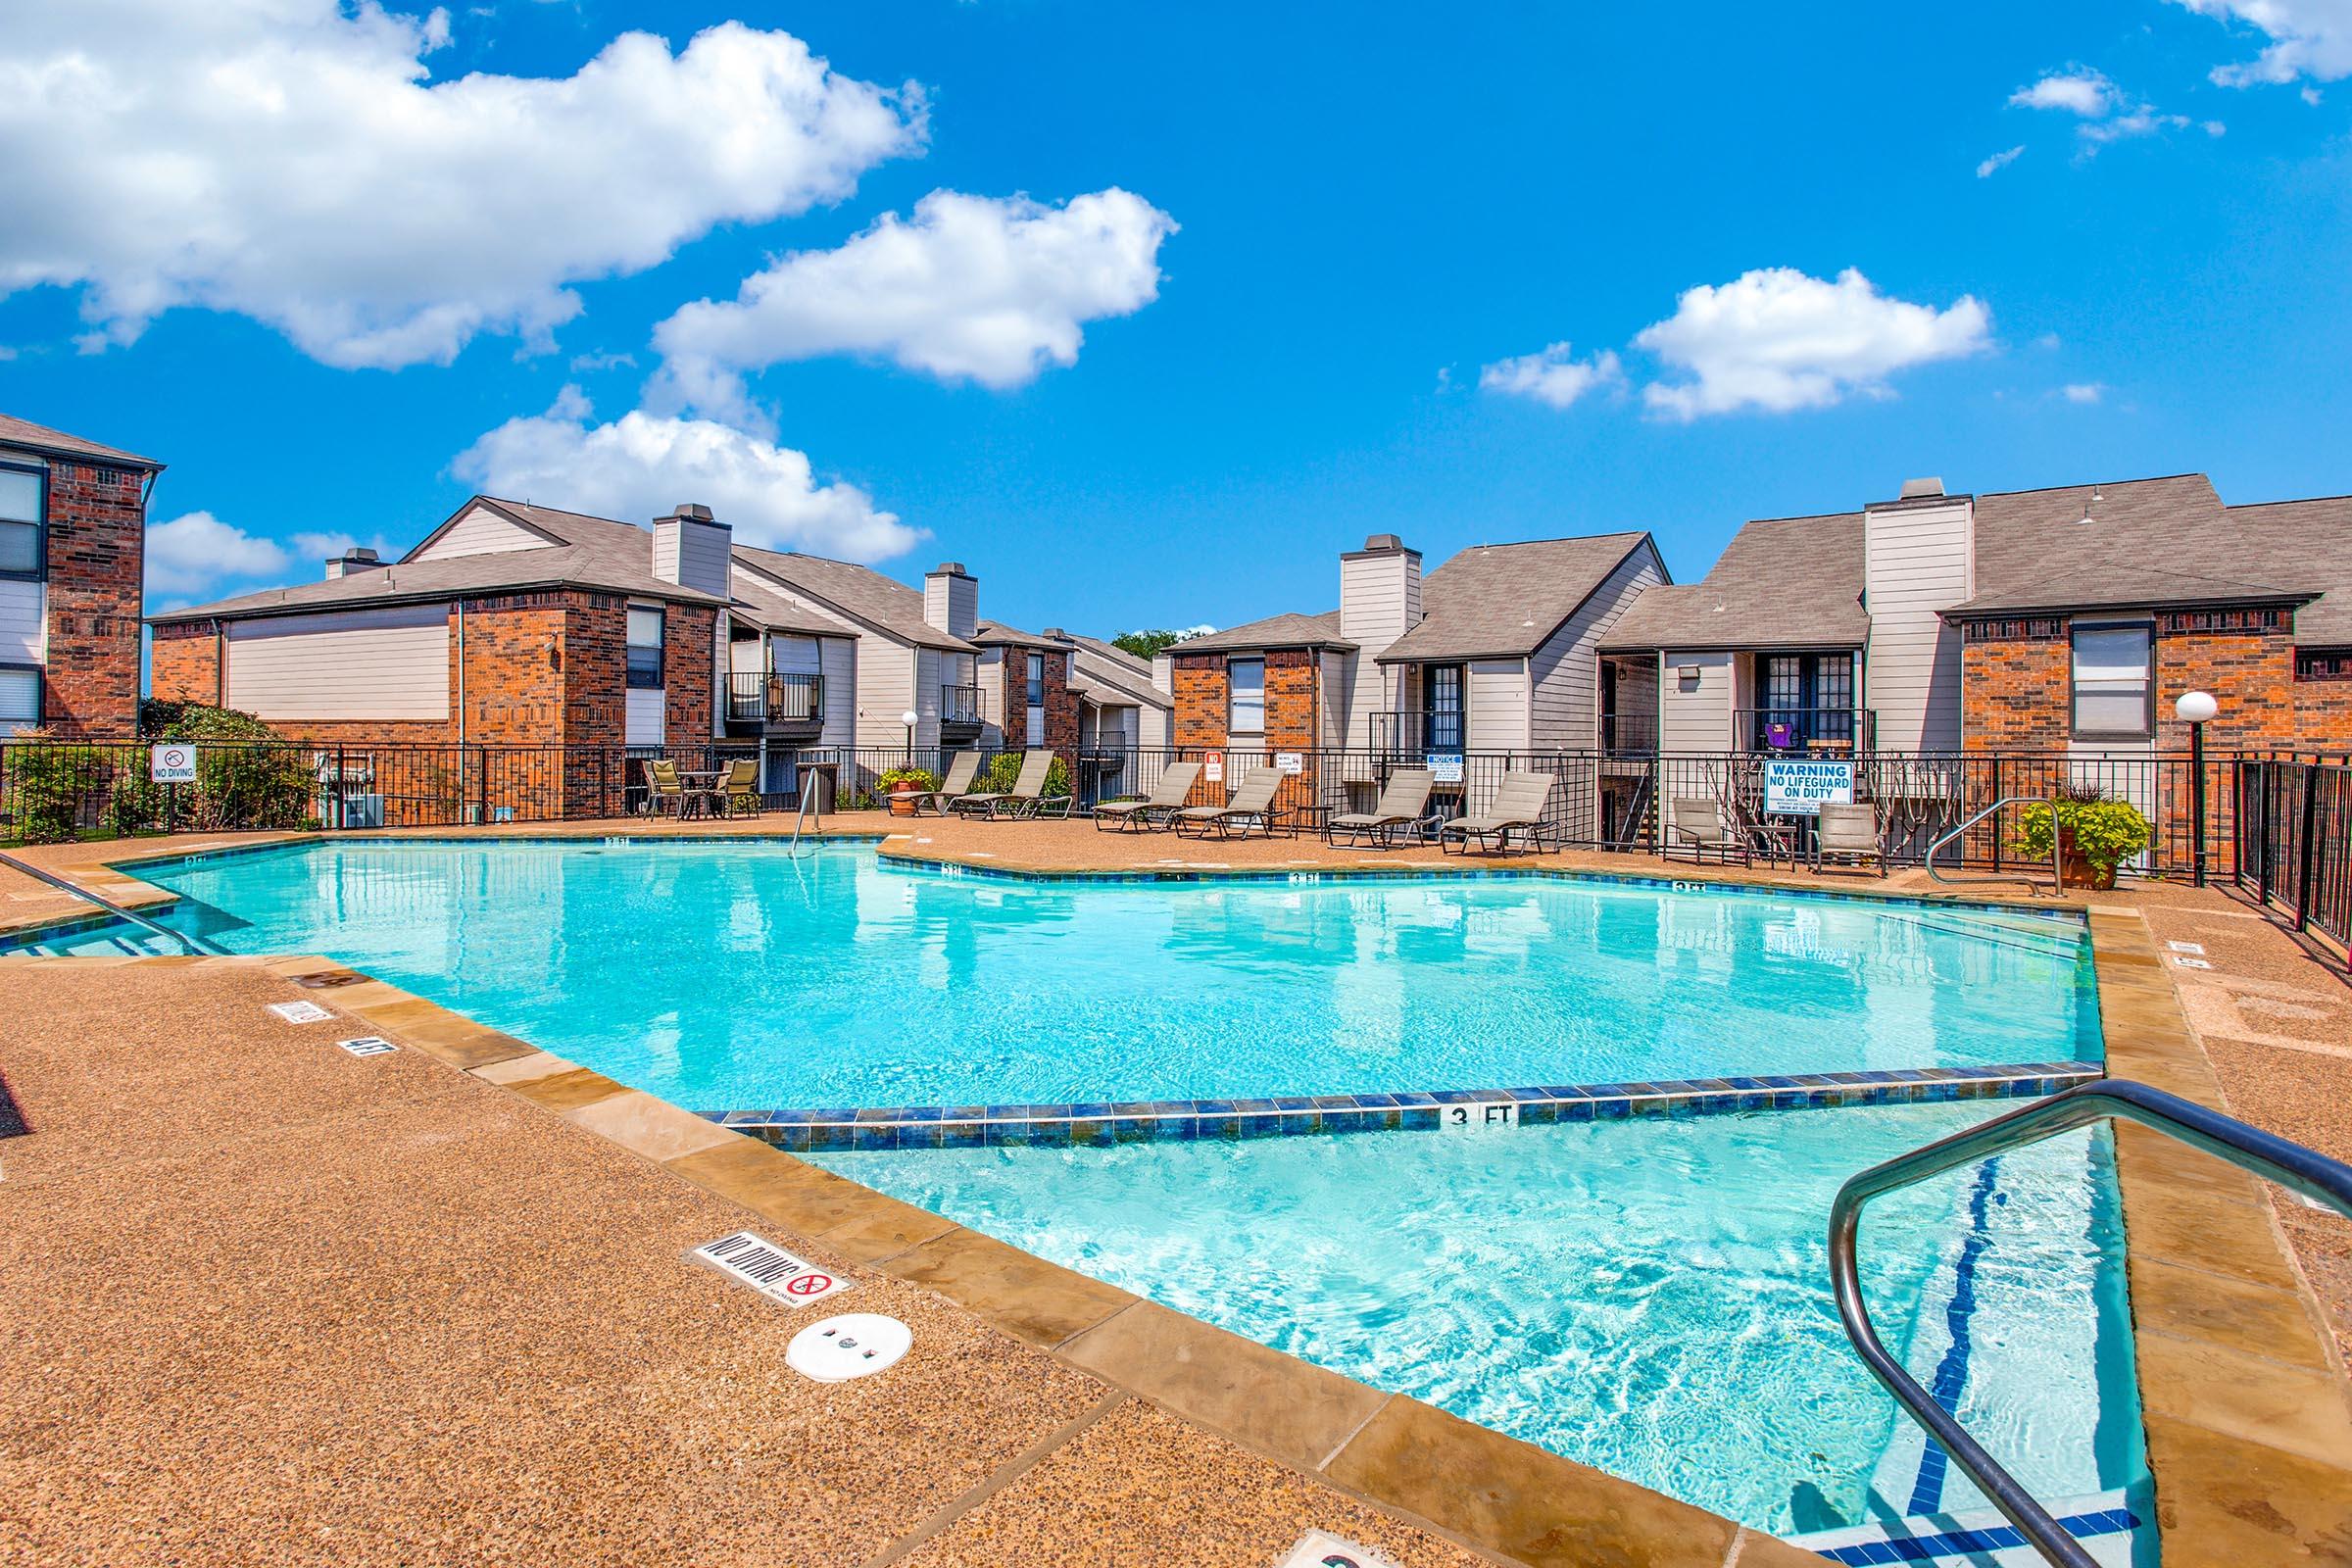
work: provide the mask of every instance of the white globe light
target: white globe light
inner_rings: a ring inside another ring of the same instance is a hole
[[[909,710],[902,713],[902,723],[909,727],[916,725],[919,720],[919,715],[915,710]]]
[[[2218,711],[2218,703],[2214,696],[2204,691],[2191,691],[2181,695],[2175,704],[2177,716],[2186,722],[2199,723],[2211,720]]]

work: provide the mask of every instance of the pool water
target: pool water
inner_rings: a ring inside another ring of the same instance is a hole
[[[820,1164],[1044,1256],[1386,1390],[1409,1394],[1535,1444],[1777,1534],[1984,1505],[1957,1469],[1923,1475],[1923,1441],[1862,1368],[1840,1331],[1827,1282],[1826,1214],[1838,1184],[1858,1169],[1993,1114],[1984,1106],[1938,1104],[1606,1122],[1469,1136],[1406,1133],[1067,1150],[929,1151],[813,1155]],[[1860,1251],[1868,1298],[1883,1336],[1928,1387],[1950,1392],[1960,1418],[2044,1500],[2077,1496],[2144,1479],[2118,1211],[2105,1134],[2082,1133],[1879,1200],[1867,1213]]]
[[[2086,1059],[2099,1054],[2095,987],[2081,920],[1846,900],[1520,878],[1238,883],[1026,883],[890,866],[865,845],[801,851],[752,844],[334,841],[141,869],[189,901],[167,918],[239,953],[321,953],[694,1110],[1087,1102],[1441,1090]],[[43,945],[54,952],[121,940],[101,931]]]

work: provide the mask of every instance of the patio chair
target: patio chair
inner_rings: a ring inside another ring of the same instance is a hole
[[[1261,836],[1271,836],[1271,807],[1285,775],[1276,768],[1256,768],[1233,788],[1224,805],[1191,808],[1175,811],[1171,821],[1180,837],[1190,829],[1195,836],[1247,837],[1253,827]]]
[[[1400,768],[1391,775],[1372,811],[1338,813],[1328,819],[1322,832],[1325,846],[1335,846],[1340,835],[1346,834],[1351,846],[1368,836],[1378,848],[1393,848],[1401,833],[1409,832],[1417,839],[1422,837],[1422,822],[1435,782],[1433,771],[1425,768]]]
[[[722,816],[759,815],[764,810],[764,801],[759,786],[759,764],[754,759],[738,759],[729,762],[726,772],[709,794],[713,813]]]
[[[673,814],[682,818],[685,814],[689,796],[673,760],[658,758],[647,760],[644,765],[647,782],[647,792],[643,807],[644,813],[650,816],[660,814],[665,808]]]
[[[1820,808],[1812,849],[1811,869],[1818,874],[1831,858],[1856,864],[1866,860],[1875,861],[1877,874],[1883,878],[1889,873],[1884,834],[1875,807],[1865,803],[1841,804],[1825,802]]]
[[[1665,837],[1660,854],[1668,858],[1687,851],[1695,861],[1712,855],[1727,863],[1736,857],[1742,865],[1752,864],[1753,845],[1746,835],[1728,819],[1721,802],[1711,796],[1674,798],[1670,802]]]
[[[949,815],[954,802],[969,794],[980,765],[980,753],[966,750],[957,752],[952,760],[941,787],[933,791],[912,792],[913,809],[918,813],[926,804],[941,816]]]
[[[1008,791],[966,794],[951,802],[951,808],[958,814],[996,819],[1007,816],[1067,815],[1072,797],[1065,795],[1054,797],[1045,795],[1047,780],[1055,758],[1052,751],[1040,749],[1026,752],[1015,782]]]
[[[1200,763],[1187,761],[1170,764],[1153,790],[1143,800],[1102,802],[1094,807],[1094,819],[1099,831],[1149,831],[1171,824],[1175,812],[1182,808],[1202,768]]]
[[[1527,771],[1506,771],[1493,803],[1485,813],[1455,817],[1440,825],[1438,839],[1443,854],[1450,837],[1459,839],[1461,854],[1468,855],[1472,839],[1477,839],[1481,852],[1508,854],[1512,830],[1522,831],[1532,854],[1536,832],[1542,821],[1555,781],[1549,774]]]

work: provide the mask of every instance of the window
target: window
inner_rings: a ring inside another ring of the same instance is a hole
[[[1045,656],[1038,653],[1031,653],[1026,656],[1026,686],[1025,707],[1037,709],[1044,707],[1044,681]]]
[[[2147,625],[2078,626],[2073,629],[2073,729],[2076,736],[2122,739],[2144,738],[2152,734],[2153,718],[2151,680],[2152,628]]]
[[[663,611],[658,608],[631,607],[627,612],[626,684],[631,689],[662,689],[664,684],[663,652]]]
[[[1229,687],[1229,734],[1262,734],[1265,727],[1264,659],[1260,658],[1231,659],[1228,663]]]
[[[41,720],[42,677],[39,668],[24,666],[0,666],[0,736],[12,735],[20,729],[37,726]]]
[[[41,470],[0,464],[0,577],[38,578],[44,576],[45,473]]]

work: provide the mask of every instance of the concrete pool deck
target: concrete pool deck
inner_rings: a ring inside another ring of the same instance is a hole
[[[659,1260],[738,1226],[924,1297],[931,1309],[1030,1348],[1040,1388],[1076,1376],[1116,1403],[1089,1426],[1059,1406],[1017,1430],[1031,1458],[952,1522],[1016,1505],[993,1499],[1051,1495],[1087,1520],[1085,1537],[1019,1536],[1021,1554],[1043,1562],[1125,1561],[1112,1543],[1152,1544],[1169,1562],[1272,1562],[1301,1531],[1306,1505],[1195,1557],[1146,1532],[1190,1524],[1184,1454],[1204,1453],[1319,1503],[1324,1494],[1415,1540],[1322,1522],[1410,1562],[1475,1561],[1457,1542],[1531,1564],[1810,1561],[1792,1548],[1430,1409],[1368,1390],[990,1241],[745,1140],[359,976],[305,993],[571,1126],[637,1150],[717,1205],[704,1234],[654,1254]],[[2128,1128],[2119,1150],[2148,1439],[2174,1561],[2352,1561],[2352,1429],[2339,1354],[2322,1332],[2316,1283],[2344,1317],[2345,1225],[2279,1205],[2258,1183]],[[2158,887],[2088,896],[2113,1068],[2345,1154],[2352,1013],[2339,985],[2259,914],[2215,893]],[[39,960],[10,971],[42,975],[41,1030],[86,1041],[79,1092],[120,1102],[191,1093],[241,1124],[222,1146],[259,1142],[276,1107],[252,1108],[253,1082],[218,1082],[205,1053],[150,1083],[165,1057],[85,1049],[89,1038],[129,1039],[119,994],[136,980],[156,1020],[172,1010],[217,1041],[227,1018],[262,1039],[257,1003],[220,1000],[219,975],[340,974],[327,962]],[[922,822],[890,850],[1030,870],[1197,870],[1437,864],[1435,852],[1385,857],[1283,840],[1225,845],[1100,834],[1087,824]],[[55,869],[135,892],[135,858],[256,840],[219,834],[200,841],[67,846],[37,853]],[[1683,879],[1788,880],[1621,856],[1560,856],[1539,864]],[[44,1132],[20,1063],[40,1042],[0,1054],[35,1137],[0,1142],[0,1207]],[[638,1223],[634,1189],[619,1203],[542,1214],[541,1223],[607,1242]],[[16,878],[0,926],[72,915],[72,900]],[[401,1133],[401,1119],[355,1105],[332,1128],[339,1146]],[[1796,877],[1805,886],[1918,896],[1937,889],[1899,879]],[[893,1556],[848,1551],[808,1561],[996,1561],[929,1544]],[[2179,969],[2157,938],[2206,944],[2213,971]],[[281,1049],[335,1058],[321,1025],[287,1031]],[[248,1195],[247,1221],[301,1205],[273,1191]],[[1168,1509],[1116,1516],[1103,1497],[1169,1497]],[[1139,1467],[1114,1478],[1084,1468],[1091,1456],[1114,1452]],[[405,1074],[431,1064],[398,1054],[327,1065],[359,1072],[399,1059]],[[871,814],[827,825],[887,833],[911,826]],[[557,825],[563,836],[643,831],[632,823]],[[451,1396],[496,1406],[507,1394],[487,1381]],[[141,1198],[129,1148],[118,1202]],[[237,1195],[223,1192],[216,1227],[233,1233]],[[36,1497],[70,1480],[41,1469],[29,1479]],[[966,1407],[982,1430],[996,1418],[985,1395]],[[547,1373],[581,1385],[554,1348]],[[403,1247],[439,1246],[426,1223]],[[953,1481],[906,1483],[927,1499]],[[130,1368],[133,1388],[158,1374],[151,1362]],[[64,1341],[58,1355],[111,1355]],[[470,1289],[504,1289],[492,1267]],[[335,1201],[368,1200],[347,1180]],[[776,832],[774,819],[731,830]],[[1000,1452],[994,1436],[964,1446]]]

